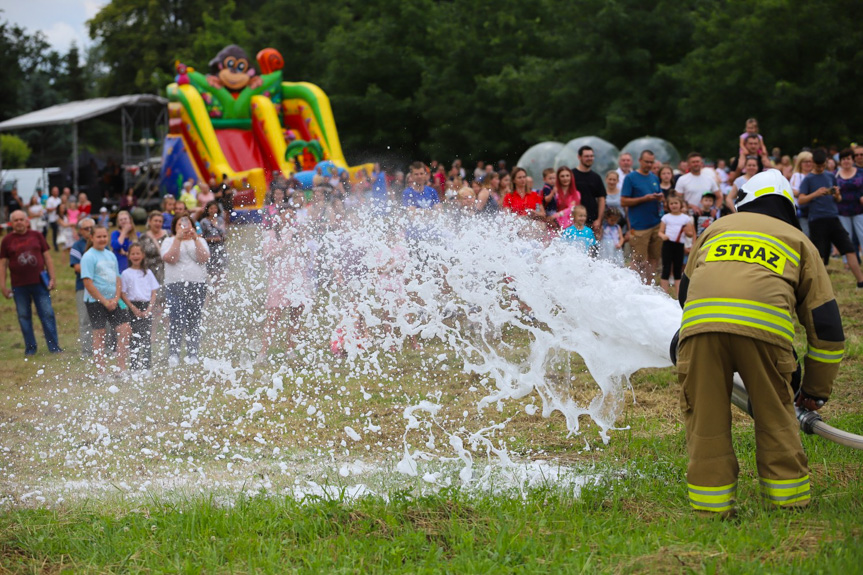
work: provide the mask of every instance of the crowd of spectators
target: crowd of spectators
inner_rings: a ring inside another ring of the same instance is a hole
[[[792,157],[768,150],[755,122],[749,121],[732,158],[710,162],[694,150],[677,167],[657,162],[654,153],[646,149],[636,159],[626,152],[618,157],[618,168],[601,175],[593,170],[595,155],[591,146],[580,147],[577,166],[544,169],[541,181],[534,182],[523,167],[481,161],[469,172],[458,159],[449,168],[438,162],[415,162],[403,171],[384,172],[380,167],[348,177],[346,171],[320,172],[306,190],[295,180],[277,175],[271,183],[259,216],[263,237],[261,249],[268,279],[260,362],[265,360],[279,333],[287,336],[288,349],[302,313],[313,304],[321,270],[314,267],[317,240],[361,212],[374,215],[403,213],[409,216],[402,232],[408,250],[425,240],[430,224],[421,214],[427,210],[480,218],[507,212],[526,221],[546,244],[558,238],[593,257],[636,270],[646,284],[656,282],[674,296],[691,243],[718,218],[732,214],[743,184],[763,169],[778,169],[790,181],[802,227],[827,261],[831,254],[845,256],[845,265],[863,287],[863,276],[858,261],[863,230],[863,146],[830,153],[823,149],[804,149]],[[167,361],[171,368],[180,364],[185,346],[185,363],[198,363],[202,314],[211,293],[219,291],[231,262],[228,240],[236,190],[227,182],[186,182],[178,196],[164,196],[161,209],[149,213],[143,231],[137,230],[127,209],[118,212],[112,228],[105,213],[95,219],[85,193],[73,198],[70,190],[51,189],[45,198],[35,197],[30,206],[18,205],[11,215],[12,232],[4,238],[0,252],[0,275],[5,296],[14,296],[28,355],[36,352],[30,308],[34,302],[51,352],[60,352],[49,292],[56,280],[49,252],[49,235],[56,250],[66,249],[75,274],[80,350],[85,357],[95,356],[99,372],[106,372],[106,358],[115,356],[120,370],[126,370],[128,356],[132,369],[150,370],[155,327],[164,326],[167,332]],[[349,252],[340,263],[337,281],[351,281],[353,265]],[[134,208],[134,193],[124,197],[125,208]],[[11,272],[12,291],[6,287],[7,268]]]

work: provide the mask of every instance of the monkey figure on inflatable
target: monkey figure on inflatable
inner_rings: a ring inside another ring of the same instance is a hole
[[[246,52],[239,46],[233,44],[223,48],[209,63],[210,73],[206,78],[209,85],[216,89],[227,88],[236,98],[245,87],[254,90],[262,85],[261,77],[256,75],[255,69],[250,62]]]
[[[258,55],[258,61],[263,73],[258,75],[252,61],[241,47],[232,44],[221,49],[209,63],[209,72],[206,76],[179,62],[175,63],[178,74],[177,85],[191,84],[198,90],[207,108],[211,120],[248,120],[251,116],[251,101],[254,96],[261,95],[270,98],[277,106],[281,100],[282,69],[285,64],[280,54],[274,49],[264,49]]]

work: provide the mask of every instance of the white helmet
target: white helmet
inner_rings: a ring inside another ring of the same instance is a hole
[[[769,195],[780,195],[784,197],[793,205],[794,201],[792,190],[789,182],[778,169],[769,169],[755,175],[748,180],[740,189],[743,194],[742,198],[738,195],[737,207],[747,204],[759,198]]]

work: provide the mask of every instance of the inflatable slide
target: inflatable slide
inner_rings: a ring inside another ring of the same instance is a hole
[[[371,165],[348,167],[342,151],[328,97],[318,86],[304,82],[286,82],[282,80],[283,58],[275,49],[267,48],[258,53],[256,59],[262,73],[257,73],[242,48],[232,44],[222,49],[209,63],[209,74],[204,75],[180,62],[176,62],[177,80],[168,86],[169,108],[169,133],[165,140],[162,157],[161,193],[178,195],[183,182],[189,178],[201,181],[228,179],[235,187],[234,206],[239,212],[247,212],[261,207],[269,183],[277,173],[296,178],[309,186],[317,165],[334,166],[340,171],[346,170],[353,176],[362,169],[371,170]]]

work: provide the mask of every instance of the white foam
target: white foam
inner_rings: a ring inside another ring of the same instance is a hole
[[[73,362],[61,373],[39,375],[56,386],[47,386],[42,402],[52,412],[35,416],[21,406],[21,419],[51,441],[20,447],[15,460],[0,469],[0,483],[17,487],[20,474],[45,482],[126,482],[137,491],[133,478],[144,473],[143,481],[208,476],[246,477],[262,461],[289,472],[354,457],[357,451],[385,458],[375,469],[428,486],[458,485],[472,490],[508,473],[510,485],[535,486],[538,473],[552,482],[561,478],[548,467],[535,467],[508,447],[510,419],[563,415],[569,435],[581,434],[580,418],[588,416],[599,432],[589,438],[609,441],[624,403],[629,376],[639,368],[668,366],[667,346],[681,319],[678,305],[659,291],[641,284],[635,273],[590,259],[568,244],[550,242],[527,220],[507,216],[496,219],[439,216],[423,223],[436,237],[417,246],[404,241],[403,228],[418,225],[404,220],[384,221],[367,215],[349,218],[308,244],[290,243],[303,261],[311,261],[308,273],[317,286],[315,306],[306,308],[289,342],[286,312],[266,364],[253,364],[252,357],[260,350],[266,314],[262,304],[269,284],[259,231],[248,226],[232,229],[230,283],[205,311],[202,364],[167,371],[157,362],[152,376],[132,378],[120,388],[89,385],[92,366]],[[380,401],[403,414],[403,427],[382,426]],[[471,384],[454,392],[447,384],[462,373],[472,374]],[[353,478],[355,468],[342,464],[329,471],[332,477]],[[0,446],[14,430],[11,426],[0,428]],[[289,345],[296,356],[284,356]]]

